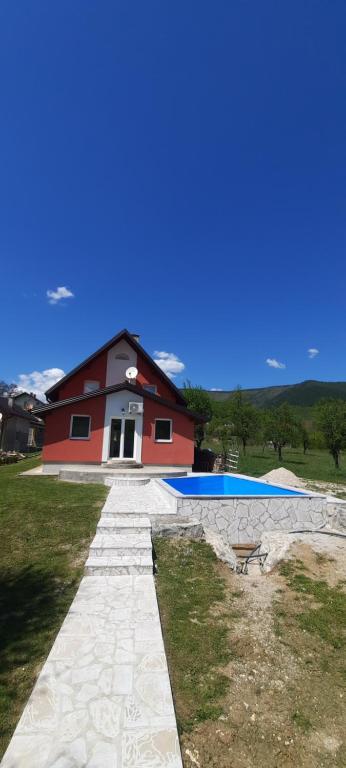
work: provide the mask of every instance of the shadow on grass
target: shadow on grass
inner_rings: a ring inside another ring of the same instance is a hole
[[[0,571],[0,702],[1,722],[0,737],[6,740],[10,737],[18,715],[18,705],[23,706],[33,684],[37,671],[37,665],[43,661],[47,655],[57,632],[65,616],[73,595],[73,582],[61,582],[48,571],[30,566],[17,570],[8,569]]]
[[[32,653],[39,655],[42,649],[37,640],[51,630],[57,619],[65,609],[72,583],[63,584],[48,571],[29,566],[16,571],[0,571],[0,668],[3,672],[6,665],[6,658],[10,655],[12,664],[22,664],[28,662],[28,652],[32,661]]]

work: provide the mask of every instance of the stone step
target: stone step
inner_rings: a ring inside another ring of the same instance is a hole
[[[137,534],[131,533],[126,535],[118,534],[109,534],[111,533],[101,534],[97,533],[92,542],[90,548],[90,556],[95,557],[133,557],[145,555],[151,556],[152,550],[152,544],[150,534],[146,532]]]
[[[99,576],[109,575],[113,576],[130,574],[134,575],[145,574],[153,575],[153,561],[151,556],[145,555],[137,555],[134,557],[99,557],[89,556],[85,566],[86,574],[91,575]]]
[[[116,459],[114,460],[110,460],[103,464],[104,467],[122,470],[127,469],[143,469],[143,464],[130,459],[128,460],[122,460]]]
[[[139,512],[137,507],[137,510],[125,511],[124,512],[117,510],[112,511],[111,509],[105,510],[104,515],[107,519],[116,519],[120,517],[125,520],[127,519],[131,521],[139,518]],[[148,516],[148,512],[146,510],[145,516]],[[132,526],[132,521],[131,524]]]
[[[150,532],[151,528],[151,523],[149,518],[144,516],[137,516],[131,515],[130,517],[122,516],[117,516],[111,517],[105,516],[100,518],[97,527],[97,533],[109,533],[111,534],[116,533],[123,534],[140,533],[144,531]]]

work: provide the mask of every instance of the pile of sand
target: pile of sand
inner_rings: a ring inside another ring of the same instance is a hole
[[[303,481],[299,478],[292,472],[288,470],[283,467],[275,469],[267,473],[260,478],[262,480],[268,482],[272,484],[279,484],[295,487],[301,488],[305,485]]]

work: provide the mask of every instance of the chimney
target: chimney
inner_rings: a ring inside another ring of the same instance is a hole
[[[136,333],[131,333],[131,335],[136,342],[139,342],[140,338],[140,335]]]

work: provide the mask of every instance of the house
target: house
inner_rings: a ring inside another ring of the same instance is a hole
[[[45,434],[43,452],[44,471],[60,470],[62,465],[83,464],[118,465],[125,462],[137,465],[165,467],[170,466],[191,470],[194,458],[194,424],[203,421],[203,417],[188,410],[183,395],[140,345],[138,336],[123,330],[75,368],[46,392],[48,404],[34,411],[45,419]]]
[[[10,395],[0,397],[0,450],[7,451],[30,452],[41,449],[43,442],[44,423],[42,419],[33,414],[30,408],[26,409],[18,404],[18,400],[21,396]],[[43,404],[33,396],[32,397],[36,404]],[[30,401],[30,395],[24,393],[29,401]]]
[[[19,407],[25,410],[30,412],[34,409],[42,406],[43,402],[37,398],[35,394],[31,392],[29,393],[24,391],[22,392],[18,392],[14,391],[11,396],[13,397],[14,404]]]

